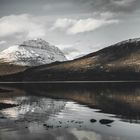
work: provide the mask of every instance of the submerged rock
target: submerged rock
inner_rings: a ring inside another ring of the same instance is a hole
[[[8,108],[15,107],[18,105],[16,104],[12,104],[0,103],[0,110]]]
[[[99,121],[100,123],[106,125],[114,122],[114,120],[104,119],[103,119]]]
[[[93,119],[90,120],[91,123],[94,123],[98,120]]]

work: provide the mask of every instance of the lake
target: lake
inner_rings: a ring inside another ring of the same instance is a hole
[[[8,83],[0,84],[0,140],[26,140],[24,139],[33,140],[99,140],[140,140],[140,83],[130,83],[125,82],[121,83],[117,82],[118,83],[104,83],[99,83],[34,83],[30,83],[26,84],[20,83]]]

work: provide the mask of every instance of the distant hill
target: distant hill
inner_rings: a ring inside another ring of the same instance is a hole
[[[135,38],[137,39],[130,39],[110,46],[80,58],[71,61],[61,62],[56,62],[51,64],[38,66],[36,67],[30,68],[20,73],[6,77],[1,77],[1,79],[6,80],[28,81],[41,81],[64,80],[68,81],[73,80],[122,80],[140,80],[140,38]]]

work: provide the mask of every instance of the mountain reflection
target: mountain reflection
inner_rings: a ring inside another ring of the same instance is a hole
[[[18,108],[20,113],[20,111],[28,113],[34,110],[34,109],[38,109],[39,112],[41,108],[44,112],[46,110],[50,110],[45,106],[49,107],[49,106],[53,107],[53,104],[55,104],[55,108],[57,103],[52,103],[55,101],[48,100],[50,101],[45,103],[43,100],[39,100],[38,101],[37,96],[41,96],[58,99],[65,99],[75,101],[88,106],[95,109],[99,109],[101,113],[102,112],[107,113],[114,114],[121,118],[125,121],[135,122],[139,122],[140,118],[140,89],[139,84],[128,84],[130,83],[116,84],[109,84],[105,83],[103,84],[99,83],[101,84],[36,84],[38,85],[30,84],[19,84],[17,85],[13,84],[5,86],[6,85],[1,85],[0,89],[4,90],[8,90],[13,91],[5,95],[4,92],[0,93],[0,102],[13,102],[13,99],[12,99],[8,101],[6,96],[16,96],[18,97],[15,102],[15,103],[19,100],[20,104],[22,104],[21,108]],[[20,98],[21,94],[22,95],[32,96],[31,97],[26,99]],[[62,107],[58,106],[58,110],[64,107],[66,103],[61,103],[60,102],[61,106]],[[37,106],[39,108],[34,108]]]
[[[136,140],[140,139],[139,131],[140,127],[140,88],[138,83],[132,84],[125,83],[117,84],[110,83],[87,84],[83,83],[77,84],[70,84],[65,84],[1,84],[0,87],[0,139],[3,140],[25,139],[25,137],[30,140],[39,139],[46,140],[46,136],[48,140],[56,140],[60,139],[71,140],[84,140],[82,139],[91,140],[117,140],[118,138],[121,140]]]

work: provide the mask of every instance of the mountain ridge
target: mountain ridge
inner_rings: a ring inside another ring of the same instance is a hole
[[[9,77],[10,80],[29,81],[67,81],[72,80],[76,81],[81,80],[85,81],[89,80],[93,81],[108,80],[140,80],[140,39],[128,39],[130,40],[123,41],[110,46],[93,53],[87,55],[77,59],[64,62],[57,62],[49,64],[33,67],[28,69],[23,72],[7,77],[7,81]]]

